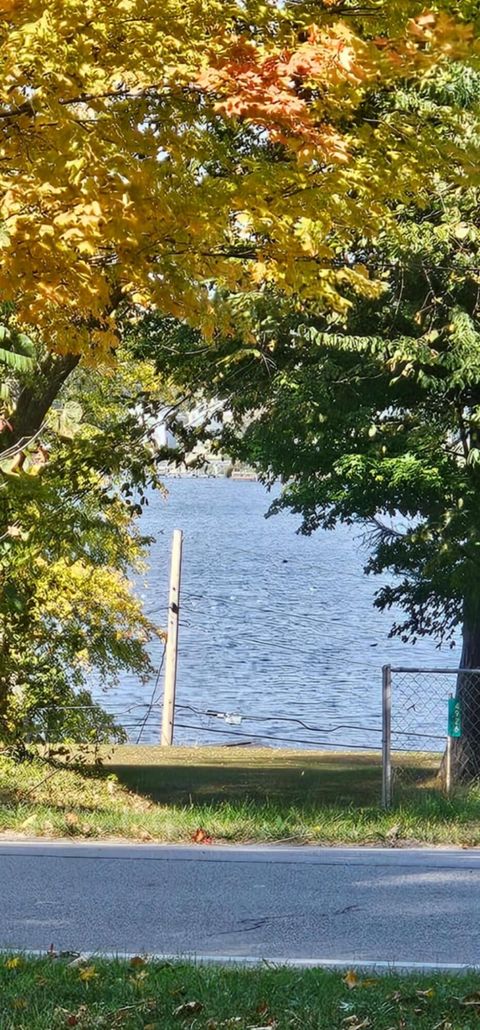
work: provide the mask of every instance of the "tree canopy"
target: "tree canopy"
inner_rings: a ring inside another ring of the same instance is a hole
[[[371,238],[388,217],[390,201],[423,191],[434,171],[453,159],[443,124],[417,112],[382,111],[381,96],[403,81],[428,76],[431,68],[456,54],[475,60],[477,42],[468,19],[476,14],[476,4],[440,3],[427,15],[416,0],[393,5],[377,0],[365,7],[349,0],[278,4],[265,0],[124,0],[2,1],[0,28],[1,233],[0,300],[15,303],[19,326],[36,327],[48,347],[62,353],[87,354],[93,363],[105,360],[119,341],[119,316],[149,306],[199,325],[208,334],[219,317],[219,291],[261,288],[268,283],[315,298],[322,307],[341,308],[351,286],[370,295],[377,289],[360,262],[352,268],[347,256],[359,237]]]

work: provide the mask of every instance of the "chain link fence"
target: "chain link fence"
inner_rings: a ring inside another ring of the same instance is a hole
[[[383,670],[383,805],[388,808],[394,798],[408,791],[422,789],[440,790],[449,793],[457,786],[480,776],[480,669],[456,669],[396,668],[386,665]]]

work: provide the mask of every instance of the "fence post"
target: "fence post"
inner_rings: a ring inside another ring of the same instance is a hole
[[[382,806],[386,809],[390,808],[391,804],[392,769],[391,764],[391,711],[392,689],[392,671],[390,665],[384,665],[382,671]]]
[[[174,530],[172,548],[169,599],[166,649],[162,724],[160,742],[162,746],[171,746],[173,742],[173,737],[175,710],[175,699],[177,668],[180,595],[183,534],[181,530]]]

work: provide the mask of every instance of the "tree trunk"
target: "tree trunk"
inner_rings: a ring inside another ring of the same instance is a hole
[[[13,429],[6,428],[0,434],[0,454],[4,451],[9,451],[17,445],[21,455],[22,448],[41,428],[45,417],[69,376],[79,363],[80,355],[67,354],[67,355],[48,355],[39,366],[34,384],[25,388],[20,392],[14,413],[9,420]],[[3,610],[0,604],[0,739],[5,738],[7,713],[11,692],[9,651],[10,647],[10,623],[6,616],[9,610],[8,599],[2,598]],[[0,537],[10,521],[11,515],[7,492],[1,497],[2,503],[0,510]],[[0,591],[5,590],[5,571],[0,578]]]
[[[467,781],[480,777],[480,610],[476,605],[473,610],[466,611],[463,628],[463,643],[459,674],[457,680],[456,697],[461,702],[462,722],[462,737],[453,741],[453,765],[455,778],[462,781]]]
[[[13,432],[3,434],[5,446],[13,446],[21,440],[30,438],[40,429],[45,417],[64,384],[71,373],[77,366],[80,360],[80,356],[75,354],[59,355],[49,355],[40,366],[37,379],[33,386],[25,387],[20,393],[14,413],[11,418],[13,425]]]

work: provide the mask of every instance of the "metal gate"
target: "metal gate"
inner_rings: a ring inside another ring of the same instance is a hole
[[[478,720],[478,732],[480,736],[480,709],[470,704],[468,712],[462,712],[456,697],[459,677],[466,678],[466,695],[472,698],[480,697],[480,669],[418,668],[394,667],[386,665],[383,669],[382,713],[382,761],[383,767],[382,800],[384,807],[389,807],[393,797],[402,792],[421,789],[438,789],[450,792],[455,780],[455,769],[451,759],[456,752],[456,740],[462,738],[462,718],[468,716],[470,728]]]

